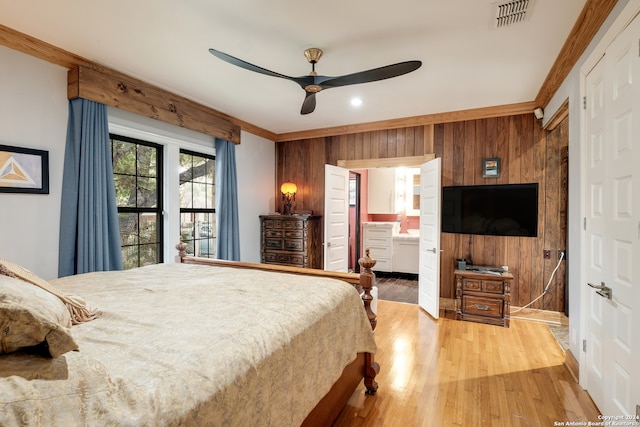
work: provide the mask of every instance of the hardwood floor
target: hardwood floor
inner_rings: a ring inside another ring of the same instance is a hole
[[[378,376],[379,390],[375,396],[365,395],[363,384],[356,390],[334,425],[338,427],[353,426],[465,426],[551,426],[570,421],[597,421],[598,412],[588,395],[574,380],[564,364],[564,354],[544,323],[513,319],[509,328],[442,318],[434,320],[416,305],[380,300],[378,307],[378,323],[376,337],[379,349],[375,359],[382,365]]]
[[[405,277],[393,276],[389,275],[387,276],[380,276],[376,277],[376,284],[379,293],[378,297],[383,300],[418,304],[418,283],[416,278],[407,276]]]

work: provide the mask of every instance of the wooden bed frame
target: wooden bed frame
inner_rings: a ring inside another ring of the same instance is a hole
[[[365,311],[371,324],[372,329],[376,329],[377,321],[376,315],[371,309],[372,298],[371,291],[375,283],[375,276],[371,269],[377,262],[369,256],[369,249],[366,250],[366,255],[358,261],[361,267],[361,273],[349,273],[267,264],[262,264],[193,257],[186,254],[186,245],[181,241],[176,247],[179,253],[180,263],[191,264],[225,266],[229,267],[255,269],[337,279],[345,281],[355,286],[362,295]],[[363,379],[366,389],[366,393],[372,395],[376,393],[378,386],[375,378],[379,370],[379,364],[374,361],[374,355],[370,353],[358,353],[356,359],[345,368],[341,376],[331,389],[308,415],[301,426],[324,426],[331,425]]]

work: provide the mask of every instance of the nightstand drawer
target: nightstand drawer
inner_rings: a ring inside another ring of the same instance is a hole
[[[466,295],[462,299],[462,313],[464,314],[477,315],[498,318],[503,318],[503,307],[504,301],[501,299],[488,298]]]
[[[504,292],[504,283],[499,281],[484,281],[483,279],[482,284],[482,288],[483,292],[499,294],[503,294]]]
[[[481,280],[473,279],[463,279],[463,290],[466,291],[475,291],[480,292],[482,288],[482,282]]]

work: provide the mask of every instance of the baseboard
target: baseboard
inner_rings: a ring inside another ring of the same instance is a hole
[[[522,308],[515,306],[511,306],[510,313],[511,319],[519,319],[549,323],[560,325],[568,326],[569,322],[569,318],[564,313],[560,312],[527,308]]]
[[[579,381],[579,364],[577,360],[572,353],[570,349],[565,349],[565,361],[564,363],[573,377],[577,384]]]

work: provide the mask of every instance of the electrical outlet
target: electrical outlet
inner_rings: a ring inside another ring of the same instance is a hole
[[[550,259],[551,257],[551,250],[547,249],[546,248],[543,252],[543,258],[546,259]]]
[[[558,252],[558,259],[562,259],[561,258],[566,261],[567,259],[567,257],[566,250],[562,249],[559,249]]]

